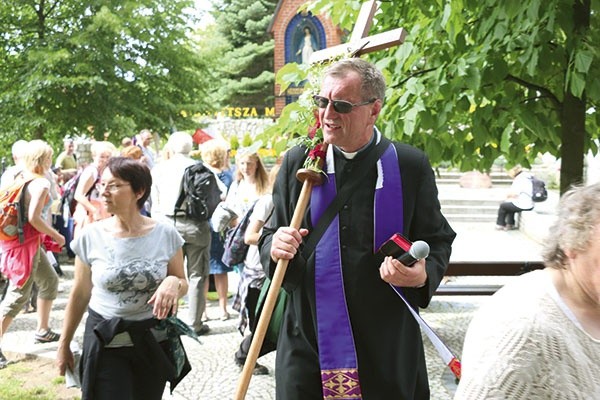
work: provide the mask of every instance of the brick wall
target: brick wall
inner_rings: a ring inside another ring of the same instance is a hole
[[[286,29],[293,17],[298,13],[298,8],[307,1],[305,0],[282,0],[279,6],[279,10],[273,22],[271,33],[275,41],[274,58],[274,72],[276,73],[285,63],[285,35]],[[342,31],[337,27],[333,25],[329,18],[322,16],[317,16],[324,28],[326,35],[326,44],[328,48],[341,43]],[[285,104],[285,95],[280,95],[280,90],[279,85],[275,85],[275,115],[279,116]]]

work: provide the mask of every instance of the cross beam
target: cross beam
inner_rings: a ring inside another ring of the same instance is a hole
[[[401,28],[377,34],[371,36],[367,36],[372,24],[374,15],[377,9],[377,5],[375,0],[371,0],[363,3],[349,42],[314,52],[309,60],[311,64],[323,61],[347,53],[354,57],[399,45],[403,43],[407,34],[406,30]]]

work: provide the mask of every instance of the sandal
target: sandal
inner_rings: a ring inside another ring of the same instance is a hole
[[[23,312],[27,314],[28,313],[33,313],[37,311],[37,308],[29,304],[26,304]]]
[[[9,365],[10,362],[8,361],[0,349],[0,369],[2,369]]]
[[[49,329],[44,332],[46,333],[41,334],[38,332],[36,332],[35,337],[35,343],[46,343],[55,342],[59,340],[61,335],[54,332],[50,329]]]

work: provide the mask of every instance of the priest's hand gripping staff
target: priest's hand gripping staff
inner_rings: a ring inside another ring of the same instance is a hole
[[[241,400],[245,398],[255,365],[276,303],[279,291],[289,263],[288,259],[279,259],[267,294],[261,314],[254,332],[250,348],[239,380],[234,399]],[[291,220],[290,227],[299,229],[311,196],[313,187],[322,184],[325,177],[322,173],[312,169],[302,168],[296,172],[297,179],[303,182],[302,188]],[[324,162],[323,158],[319,156],[319,169],[322,169]],[[324,142],[321,148],[322,154],[326,153],[327,144]]]

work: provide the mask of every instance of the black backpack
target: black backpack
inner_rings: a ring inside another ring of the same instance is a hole
[[[218,204],[221,200],[221,192],[217,183],[215,174],[200,161],[195,164],[187,167],[183,175],[181,191],[175,206],[174,214],[175,216],[182,212],[189,218],[198,221],[207,221],[212,215]],[[185,208],[181,208],[184,204],[185,199]]]
[[[548,193],[545,186],[545,182],[533,176],[531,177],[532,185],[532,200],[535,202],[542,202],[548,199]]]
[[[77,186],[82,173],[83,169],[79,169],[74,176],[70,178],[67,182],[63,184],[62,188],[63,192],[62,191],[60,202],[60,206],[59,210],[63,213],[67,213],[68,216],[72,216],[74,212],[76,204],[77,203],[74,197]],[[64,208],[67,207],[67,209]]]
[[[68,180],[62,187],[62,191],[59,208],[60,212],[67,216],[71,217],[75,211],[77,203],[75,199],[75,193],[82,174],[85,168],[82,168],[77,171],[75,175]],[[86,198],[90,196],[96,185],[99,181],[100,177],[98,176],[94,185],[90,188],[86,194]]]

